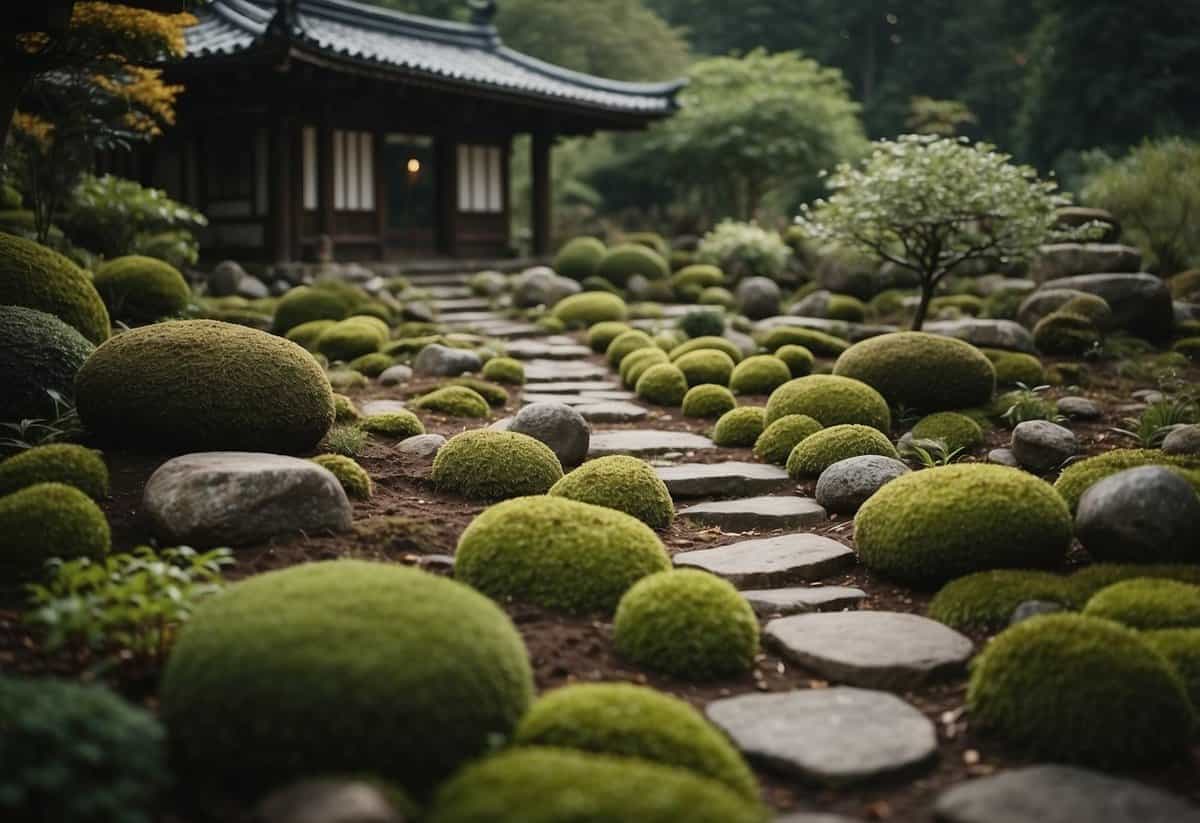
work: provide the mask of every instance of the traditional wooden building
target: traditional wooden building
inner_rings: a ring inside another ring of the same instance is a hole
[[[205,253],[263,261],[311,259],[328,236],[342,259],[499,256],[510,248],[510,154],[515,135],[531,134],[533,252],[547,252],[551,227],[550,152],[556,136],[641,128],[672,113],[680,82],[649,84],[611,81],[554,66],[505,47],[490,20],[496,4],[475,2],[474,21],[464,24],[407,15],[349,0],[216,0],[197,9],[198,24],[187,31],[187,58],[167,68],[168,79],[187,86],[179,101],[177,125],[137,157],[136,175],[206,213],[211,222]]]

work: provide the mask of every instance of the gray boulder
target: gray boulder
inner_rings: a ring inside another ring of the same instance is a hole
[[[527,308],[541,305],[552,306],[564,298],[582,291],[581,284],[569,278],[561,277],[548,267],[535,267],[524,272],[513,281],[513,302],[516,307]]]
[[[414,361],[413,368],[416,373],[435,376],[454,377],[464,373],[478,371],[482,366],[481,358],[475,351],[453,348],[437,344],[430,344],[421,349]]]
[[[1046,287],[1038,290],[1030,295],[1023,301],[1018,309],[1016,321],[1030,330],[1043,318],[1061,308],[1071,300],[1082,295],[1087,297],[1087,293],[1077,290],[1054,287]]]
[[[225,260],[218,263],[209,274],[207,279],[208,295],[216,297],[231,296],[235,294],[241,281],[248,276],[240,264],[232,260]]]
[[[847,458],[833,463],[820,474],[816,487],[815,500],[828,511],[843,514],[853,514],[869,498],[885,484],[910,471],[904,463],[889,457],[876,455],[868,455]]]
[[[432,458],[446,441],[447,437],[437,434],[424,434],[407,438],[396,445],[394,450],[399,453],[422,458]]]
[[[1092,400],[1082,397],[1069,396],[1061,398],[1056,402],[1056,408],[1059,413],[1069,418],[1079,420],[1097,420],[1103,415],[1099,406]]]
[[[1106,300],[1112,309],[1114,326],[1126,329],[1133,334],[1151,340],[1159,340],[1170,336],[1174,322],[1174,311],[1170,292],[1166,282],[1151,274],[1137,273],[1104,273],[1075,276],[1054,281],[1053,288],[1072,289],[1096,295]]]
[[[828,290],[820,290],[811,293],[794,303],[789,310],[790,314],[803,317],[824,318],[828,317],[828,308],[833,293]]]
[[[413,369],[406,365],[398,364],[385,369],[378,377],[378,381],[381,385],[390,387],[402,384],[407,382],[413,377]]]
[[[1075,228],[1091,223],[1098,223],[1103,224],[1103,233],[1094,239],[1099,243],[1114,243],[1119,240],[1121,233],[1121,225],[1112,213],[1104,209],[1073,206],[1059,209],[1056,216],[1056,223],[1059,227],[1068,229]]]
[[[591,431],[590,426],[583,416],[572,407],[564,403],[538,402],[523,407],[513,418],[507,430],[527,435],[544,443],[554,452],[564,467],[581,464],[588,454]]]
[[[277,789],[261,801],[256,812],[255,823],[404,823],[405,818],[392,805],[378,786],[365,782],[332,779],[306,781]]]
[[[270,296],[270,291],[266,284],[259,279],[250,275],[245,275],[238,284],[236,291],[237,295],[250,300],[262,299]]]
[[[981,348],[994,348],[1036,354],[1036,349],[1031,332],[1015,321],[998,319],[964,318],[956,320],[930,322],[924,325],[925,331],[963,340]]]
[[[1041,283],[1084,274],[1116,272],[1136,272],[1141,270],[1142,254],[1136,247],[1114,244],[1092,243],[1060,243],[1042,246],[1031,266],[1031,277]]]
[[[1161,466],[1144,466],[1123,471],[1100,480],[1085,491],[1079,501],[1075,520],[1076,536],[1094,558],[1102,562],[1168,563],[1173,562],[1193,563],[1200,561],[1200,498],[1190,483],[1175,472]]]
[[[1165,453],[1173,455],[1200,456],[1200,424],[1178,426],[1170,432],[1163,441],[1162,449]]]
[[[1007,448],[997,448],[989,451],[986,458],[986,462],[1013,468],[1019,468],[1019,464],[1011,449]]]
[[[781,309],[782,294],[779,286],[773,281],[765,277],[749,277],[738,284],[736,291],[736,296],[741,312],[752,320],[756,320],[777,315]]]
[[[1010,447],[1014,457],[1021,467],[1035,473],[1042,474],[1057,469],[1080,451],[1077,436],[1067,428],[1045,420],[1030,420],[1018,424],[1013,430]]]

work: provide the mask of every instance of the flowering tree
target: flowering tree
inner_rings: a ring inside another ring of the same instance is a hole
[[[990,145],[928,135],[906,135],[894,141],[878,141],[871,155],[856,168],[842,163],[826,180],[831,196],[802,207],[797,223],[811,238],[868,254],[914,272],[920,277],[921,297],[912,328],[922,328],[930,301],[940,281],[955,268],[979,260],[1006,262],[1028,259],[1054,232],[1056,208],[1068,203],[1070,198],[1057,192],[1057,183],[1040,180],[1033,168],[1011,164],[1010,157]]]

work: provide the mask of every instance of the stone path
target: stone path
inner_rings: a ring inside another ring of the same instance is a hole
[[[538,358],[569,360],[585,358],[592,353],[589,347],[576,344],[552,344],[545,341],[525,340],[519,340],[506,344],[505,353],[510,357],[523,360],[540,359]]]
[[[613,454],[627,454],[641,456],[677,451],[687,451],[706,450],[716,448],[715,444],[708,438],[685,432],[676,432],[653,430],[612,430],[593,432],[588,456],[592,458]]]
[[[854,554],[851,549],[831,539],[811,534],[798,533],[767,538],[743,541],[720,547],[679,553],[673,557],[676,566],[702,569],[722,577],[740,588],[757,588],[785,586],[799,582],[817,580],[844,570],[854,564]],[[797,500],[801,498],[761,498],[782,501]]]
[[[819,611],[835,611],[854,607],[867,596],[863,590],[852,587],[821,585],[819,586],[800,586],[741,591],[743,595],[758,615],[765,617],[778,616]]]
[[[630,423],[642,421],[648,416],[648,411],[644,408],[633,403],[618,401],[606,401],[602,402],[592,402],[576,405],[575,410],[591,423]]]
[[[569,405],[580,405],[603,402],[629,402],[635,399],[634,393],[618,390],[608,390],[584,392],[577,394],[545,393],[534,391],[525,393],[522,397],[524,403],[543,402],[557,402]]]
[[[579,380],[604,380],[611,378],[611,373],[604,365],[591,363],[586,361],[559,361],[543,359],[533,359],[525,364],[526,383],[557,382]]]
[[[793,485],[785,470],[776,466],[754,463],[731,461],[711,464],[688,464],[656,468],[658,475],[665,483],[673,498],[736,497],[761,494],[787,488]]]
[[[793,496],[762,496],[748,498],[700,503],[679,510],[678,515],[704,525],[715,526],[724,531],[734,532],[794,529],[819,524],[827,519],[827,512],[812,499]]]

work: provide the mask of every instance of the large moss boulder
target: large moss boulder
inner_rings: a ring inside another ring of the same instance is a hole
[[[110,320],[103,301],[85,272],[64,256],[30,240],[0,232],[0,305],[23,306],[56,316],[93,343],[101,343],[110,336]]]
[[[1128,469],[1154,465],[1165,466],[1177,472],[1188,481],[1200,492],[1200,457],[1175,456],[1156,449],[1115,449],[1071,464],[1063,470],[1054,485],[1073,511],[1077,507],[1080,499],[1085,491],[1103,479]]]
[[[887,402],[874,388],[858,380],[836,375],[810,375],[789,381],[772,392],[766,406],[766,421],[768,425],[787,415],[806,415],[826,427],[844,424],[867,425],[886,433],[890,430],[891,416]]]
[[[864,340],[853,345],[839,356],[834,368],[834,374],[859,380],[873,387],[891,404],[926,411],[935,411],[983,405],[990,401],[995,390],[996,372],[990,360],[978,349],[966,342],[949,337],[910,331],[882,335]]]
[[[261,331],[208,319],[161,323],[122,333],[98,348],[81,369],[76,380],[78,410],[87,429],[108,441],[155,450],[180,451],[258,451],[294,453],[311,450],[330,428],[335,414],[330,382],[312,356],[296,344]]]
[[[136,255],[114,258],[97,268],[93,282],[113,318],[130,323],[151,322],[181,313],[187,306],[191,292],[181,273],[172,265],[156,258]]]
[[[532,701],[533,685],[526,649],[511,622],[497,606],[460,583],[399,566],[346,560],[302,565],[249,578],[204,601],[180,635],[165,670],[160,693],[162,716],[167,726],[179,772],[204,785],[255,793],[290,780],[334,774],[373,774],[423,794],[461,764],[486,753],[496,738],[508,738]]]
[[[463,432],[449,439],[438,451],[433,461],[431,480],[437,488],[474,500],[491,501],[547,493],[563,476],[560,460],[550,448],[535,438],[516,432],[477,429]]]
[[[68,400],[74,397],[75,376],[96,347],[74,328],[50,314],[19,306],[0,306],[0,385],[0,421],[19,421],[23,419],[50,418],[55,414],[55,404],[48,391],[56,392]]]

